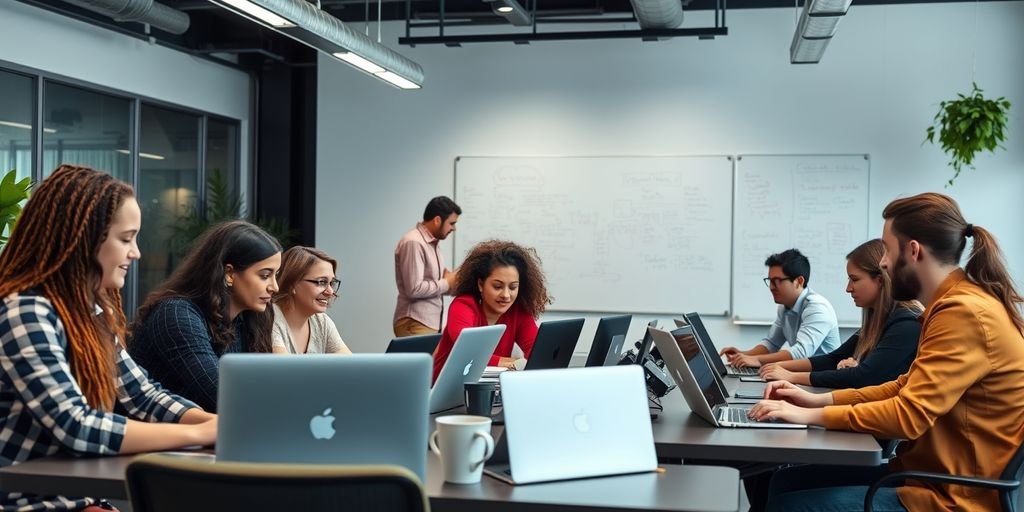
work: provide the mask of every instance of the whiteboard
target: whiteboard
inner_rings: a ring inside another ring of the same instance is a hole
[[[732,312],[734,321],[741,323],[769,323],[775,320],[777,308],[763,282],[768,272],[763,263],[769,255],[796,247],[809,258],[811,266],[809,286],[829,300],[836,311],[840,325],[860,326],[861,314],[845,291],[847,280],[845,255],[868,238],[868,208],[870,161],[866,154],[854,155],[742,155],[737,158],[733,242]]]
[[[692,310],[715,315],[728,315],[732,173],[730,156],[680,157],[459,157],[455,163],[455,200],[462,209],[453,243],[457,265],[474,244],[494,237],[537,248],[554,302],[550,310],[590,312],[623,312],[677,314]]]

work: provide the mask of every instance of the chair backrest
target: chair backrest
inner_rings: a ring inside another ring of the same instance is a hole
[[[387,348],[385,353],[418,353],[433,354],[441,338],[441,333],[431,334],[401,337],[392,339]]]
[[[126,483],[132,510],[136,512],[166,512],[186,510],[193,512],[269,510],[310,510],[368,512],[429,512],[429,505],[418,479],[412,472],[398,466],[376,465],[309,465],[287,464],[215,463],[209,458],[168,454],[148,454],[135,459],[127,466]]]

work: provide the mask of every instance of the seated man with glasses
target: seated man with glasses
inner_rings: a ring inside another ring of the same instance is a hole
[[[726,347],[720,351],[733,367],[759,367],[764,364],[780,361],[806,358],[831,352],[838,348],[840,341],[836,314],[828,300],[807,287],[810,273],[809,260],[797,249],[791,249],[769,256],[765,262],[769,270],[764,282],[771,292],[775,303],[780,304],[776,319],[761,343],[749,350],[742,351],[734,347]]]
[[[335,276],[337,261],[319,249],[301,246],[295,246],[284,252],[279,277],[279,292],[273,296],[274,322],[272,336],[273,352],[286,354],[323,353],[352,354],[343,341],[335,324],[325,312],[337,296],[341,283]]]

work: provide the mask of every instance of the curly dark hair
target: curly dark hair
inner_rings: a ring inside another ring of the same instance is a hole
[[[471,248],[459,270],[454,292],[455,295],[471,295],[478,300],[482,300],[478,282],[486,279],[495,267],[512,266],[516,267],[520,277],[519,291],[516,302],[524,311],[536,319],[552,301],[546,290],[546,280],[541,267],[541,261],[535,249],[520,246],[510,241],[496,240],[488,240],[477,244]]]

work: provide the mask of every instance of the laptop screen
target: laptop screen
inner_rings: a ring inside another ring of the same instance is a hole
[[[675,341],[698,385],[708,404],[712,407],[719,404],[725,404],[727,400],[718,386],[711,367],[698,345],[698,341],[690,328],[680,328],[672,332]]]
[[[645,357],[649,351],[653,341],[653,337],[648,330],[645,329],[644,336],[642,343],[638,350],[635,363],[641,365],[643,365]],[[653,320],[648,323],[648,327],[656,327],[657,323],[657,320]]]
[[[728,371],[709,335],[706,330],[698,313],[694,312],[685,314],[684,317],[691,327],[693,327],[694,332],[702,346],[707,357],[721,376],[725,376]]]

